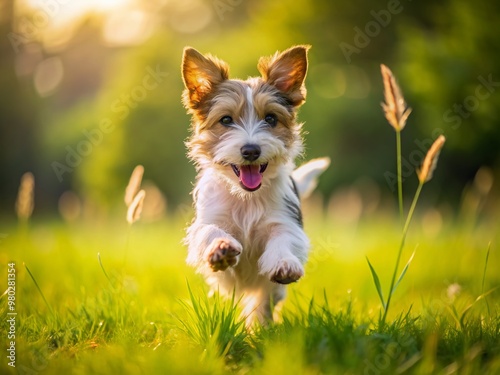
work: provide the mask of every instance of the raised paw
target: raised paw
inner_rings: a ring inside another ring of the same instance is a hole
[[[235,266],[238,261],[238,257],[241,252],[241,245],[236,242],[229,239],[223,238],[215,238],[212,242],[209,248],[208,255],[208,262],[210,267],[214,272],[219,271],[223,271],[230,267]]]
[[[281,260],[278,266],[274,272],[271,277],[271,281],[281,284],[289,284],[297,281],[304,275],[304,271],[302,265],[298,261],[294,260]]]

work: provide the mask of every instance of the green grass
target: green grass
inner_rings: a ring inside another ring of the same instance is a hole
[[[282,373],[329,374],[495,374],[500,373],[500,292],[494,288],[500,283],[499,269],[500,261],[495,243],[497,234],[493,224],[483,223],[477,228],[464,228],[457,224],[445,226],[437,237],[427,237],[420,229],[418,216],[406,241],[407,255],[417,248],[415,258],[394,295],[386,324],[380,327],[381,307],[365,257],[369,257],[383,285],[389,284],[400,239],[398,220],[373,220],[350,227],[306,217],[306,230],[310,235],[313,247],[304,279],[289,288],[289,295],[282,309],[280,322],[248,333],[239,319],[238,301],[208,296],[204,281],[184,264],[185,250],[181,244],[184,222],[173,219],[154,224],[136,223],[128,238],[126,222],[105,222],[68,225],[57,223],[35,223],[22,232],[15,225],[1,230],[9,235],[0,242],[0,286],[3,292],[7,284],[7,262],[16,263],[16,369],[9,368],[4,354],[0,362],[1,373],[42,374],[214,374],[231,372],[241,374],[278,374]],[[7,324],[0,325],[1,348],[7,349]],[[0,316],[7,317],[7,298],[4,294],[0,301]],[[460,294],[451,293],[459,285]]]

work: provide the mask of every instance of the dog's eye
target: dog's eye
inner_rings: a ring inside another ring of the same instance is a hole
[[[225,126],[229,126],[233,124],[233,120],[231,116],[225,116],[221,118],[219,122],[223,125]]]
[[[278,121],[276,115],[272,114],[267,114],[264,119],[267,124],[272,127],[274,127],[276,126]]]

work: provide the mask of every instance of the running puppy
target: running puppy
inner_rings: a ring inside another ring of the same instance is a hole
[[[286,284],[298,281],[303,275],[309,247],[309,241],[303,230],[300,199],[314,188],[317,176],[329,166],[329,160],[325,158],[310,162],[295,171],[294,160],[303,152],[302,125],[296,121],[296,111],[305,102],[306,92],[304,85],[308,64],[307,57],[309,46],[295,46],[283,52],[259,60],[258,69],[262,76],[245,80],[229,79],[227,64],[213,56],[201,54],[193,48],[185,47],[182,64],[182,73],[184,82],[183,103],[192,117],[191,136],[187,142],[188,154],[195,164],[198,172],[197,181],[193,194],[196,216],[188,230],[185,242],[188,247],[187,263],[197,268],[214,290],[230,293],[234,290],[242,299],[248,327],[256,320],[263,323],[272,316],[272,307],[285,297]]]

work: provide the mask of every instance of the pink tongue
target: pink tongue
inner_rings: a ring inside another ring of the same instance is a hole
[[[260,165],[240,165],[240,180],[244,186],[250,189],[254,189],[258,187],[261,183],[262,179],[262,175],[260,173]]]

